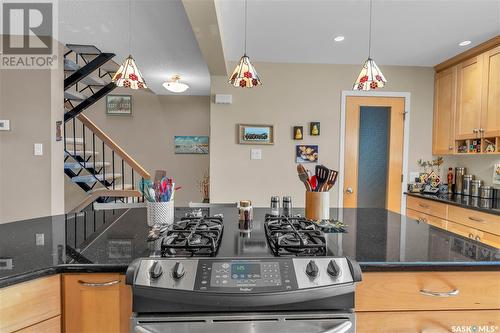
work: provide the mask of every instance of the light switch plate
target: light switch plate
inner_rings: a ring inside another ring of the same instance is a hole
[[[5,131],[9,131],[10,129],[10,121],[8,120],[0,120],[0,130]]]
[[[261,160],[262,158],[262,150],[260,149],[251,149],[251,159],[254,160]]]
[[[44,246],[44,234],[38,234],[34,235],[36,236],[36,245],[39,246]]]
[[[42,156],[43,154],[43,144],[41,143],[35,143],[34,146],[34,155],[37,156]]]

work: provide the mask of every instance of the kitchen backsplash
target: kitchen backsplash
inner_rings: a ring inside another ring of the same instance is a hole
[[[486,185],[491,185],[500,190],[500,185],[496,185],[492,184],[494,163],[500,163],[500,156],[497,155],[493,156],[482,156],[446,156],[443,158],[444,162],[441,168],[441,176],[445,176],[443,177],[446,178],[446,174],[449,167],[467,167],[467,173],[475,175],[477,179],[483,180]]]

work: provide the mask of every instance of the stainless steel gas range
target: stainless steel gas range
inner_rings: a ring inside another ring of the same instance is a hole
[[[192,217],[181,220],[158,235],[161,244],[158,256],[138,259],[129,266],[127,273],[127,282],[133,288],[133,305],[132,332],[148,333],[153,332],[192,333],[205,332],[216,333],[235,332],[338,333],[355,332],[354,298],[356,282],[361,281],[361,270],[356,262],[345,257],[332,257],[327,255],[325,240],[321,230],[315,224],[303,219],[281,218],[269,218],[264,221],[254,221],[253,225],[242,230],[239,226],[237,217],[226,211],[224,217],[208,218]]]

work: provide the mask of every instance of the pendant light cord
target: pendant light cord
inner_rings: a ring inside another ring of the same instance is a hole
[[[370,0],[370,4],[369,11],[370,9],[369,18],[369,44],[368,42],[369,50],[368,54],[369,52],[368,58],[371,58],[371,48],[372,30],[372,0]]]
[[[247,48],[247,0],[245,0],[244,5],[244,29],[245,33],[244,40],[244,53],[246,56]]]
[[[131,33],[132,35],[131,28],[131,4],[132,0],[129,0],[129,8],[128,12],[129,20],[128,19],[129,25],[129,56],[131,53],[131,39],[132,41]]]

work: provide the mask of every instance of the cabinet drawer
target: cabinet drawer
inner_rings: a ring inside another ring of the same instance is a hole
[[[431,310],[500,309],[500,272],[386,272],[382,273],[364,273],[362,282],[358,284],[356,292],[356,311],[396,311]],[[444,297],[425,295],[424,291],[445,293],[458,289],[458,294],[454,296]]]
[[[35,324],[61,314],[61,308],[60,275],[52,276],[31,281],[0,289],[0,325],[0,332],[12,332]]]
[[[61,331],[61,316],[57,316],[57,317],[52,318],[39,323],[20,330],[14,333],[60,333]]]
[[[473,228],[472,227],[453,222],[448,221],[448,227],[447,227],[449,231],[460,235],[466,237],[470,238],[487,245],[492,246],[496,248],[500,248],[500,236],[499,236]]]
[[[432,311],[398,312],[367,312],[357,313],[356,320],[356,332],[361,333],[396,333],[431,332],[435,333],[462,332],[476,332],[473,327],[481,328],[481,332],[494,332],[493,327],[500,325],[500,310],[478,310],[474,311]]]
[[[454,206],[449,206],[448,217],[449,221],[455,222],[497,235],[500,235],[500,216],[485,213],[477,211]]]
[[[422,199],[410,196],[407,196],[407,208],[420,212],[430,215],[438,217],[443,219],[447,219],[447,205],[442,203],[435,202],[430,200]]]
[[[443,219],[423,213],[411,209],[407,209],[406,214],[409,217],[418,221],[427,223],[428,224],[438,227],[442,229],[446,229],[447,227],[447,221]]]

